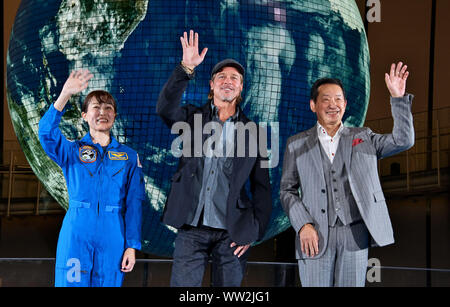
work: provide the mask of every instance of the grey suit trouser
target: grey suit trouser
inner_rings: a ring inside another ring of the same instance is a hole
[[[301,283],[303,287],[365,287],[368,258],[369,235],[366,226],[362,223],[352,226],[343,226],[339,221],[335,227],[329,227],[329,232],[328,245],[324,254],[318,259],[311,258],[298,260]]]

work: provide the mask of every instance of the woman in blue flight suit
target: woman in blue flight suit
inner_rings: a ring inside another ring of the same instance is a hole
[[[64,85],[60,96],[41,119],[39,125],[39,137],[42,147],[52,160],[60,166],[65,176],[69,197],[69,208],[65,216],[58,240],[55,274],[55,286],[122,286],[124,273],[132,271],[135,261],[135,250],[141,248],[142,203],[144,199],[144,184],[141,166],[137,152],[120,143],[110,134],[116,115],[116,105],[113,97],[106,91],[94,91],[88,94],[82,106],[82,116],[89,126],[89,132],[79,141],[68,141],[62,134],[58,127],[66,105],[71,96],[86,89],[89,81],[93,76],[88,70],[72,72]]]

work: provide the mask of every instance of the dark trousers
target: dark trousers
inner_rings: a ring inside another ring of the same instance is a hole
[[[239,287],[242,281],[248,256],[248,251],[239,258],[233,254],[236,247],[230,248],[232,242],[226,230],[203,227],[184,227],[178,231],[177,237],[175,241],[175,248],[173,256],[173,262],[170,285],[173,287],[201,287],[205,268],[211,258],[212,264],[212,287]]]

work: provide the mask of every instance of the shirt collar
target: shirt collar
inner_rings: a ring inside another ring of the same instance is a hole
[[[329,136],[327,132],[319,122],[317,122],[317,133],[319,138],[328,137],[332,138]],[[344,124],[342,121],[341,124],[338,130],[334,136],[333,138],[337,138],[340,137],[341,134],[344,129]]]
[[[214,117],[218,118],[218,109],[214,104],[213,100],[211,100],[211,109]],[[236,121],[238,117],[239,113],[239,108],[240,107],[236,106],[236,110],[235,114],[230,117],[227,121]]]

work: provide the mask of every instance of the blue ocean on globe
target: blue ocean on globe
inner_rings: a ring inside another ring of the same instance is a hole
[[[248,117],[258,123],[265,123],[278,138],[279,142],[270,150],[272,167],[270,173],[273,192],[273,211],[269,228],[261,242],[271,238],[291,226],[279,202],[279,186],[285,142],[288,137],[315,125],[316,119],[309,106],[309,91],[313,82],[320,77],[333,77],[343,79],[348,101],[344,122],[349,126],[362,126],[368,106],[370,88],[369,65],[369,51],[363,23],[356,4],[353,0],[288,0],[284,1],[256,0],[149,0],[123,1],[101,0],[22,0],[13,27],[7,57],[7,95],[10,114],[17,137],[32,169],[45,187],[63,208],[68,208],[68,196],[64,177],[59,167],[44,153],[37,136],[39,120],[58,96],[71,70],[83,68],[89,69],[94,75],[87,90],[70,100],[60,127],[67,139],[79,139],[89,131],[81,118],[81,102],[90,90],[103,89],[112,93],[118,103],[118,116],[113,128],[114,137],[138,152],[144,170],[147,201],[144,206],[143,251],[152,255],[171,256],[177,230],[161,223],[161,216],[170,186],[170,179],[177,166],[177,159],[171,152],[172,141],[176,138],[157,115],[155,108],[159,93],[175,66],[181,61],[182,51],[179,38],[184,32],[193,29],[200,34],[200,50],[207,46],[209,50],[203,63],[196,68],[196,77],[190,83],[183,97],[183,102],[200,106],[208,100],[210,72],[214,64],[225,58],[233,58],[242,63],[246,70],[241,106]]]

